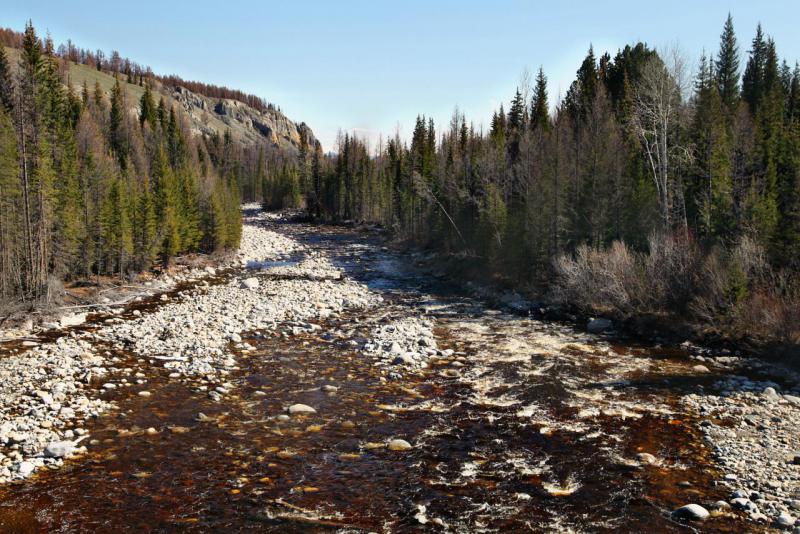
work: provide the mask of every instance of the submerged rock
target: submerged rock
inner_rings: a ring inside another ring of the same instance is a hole
[[[298,403],[298,404],[291,405],[288,409],[288,412],[293,415],[302,414],[315,414],[316,410],[312,407],[307,405]]]

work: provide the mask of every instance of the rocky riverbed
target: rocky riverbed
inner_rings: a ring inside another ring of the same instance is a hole
[[[164,285],[164,293],[88,317],[87,322],[7,347],[0,365],[0,482],[10,482],[0,502],[0,531],[31,532],[56,529],[85,532],[169,530],[284,531],[524,531],[678,532],[690,529],[730,532],[796,529],[800,468],[798,384],[796,376],[734,356],[690,347],[671,348],[618,342],[610,325],[589,330],[526,318],[522,299],[514,299],[506,309],[493,309],[451,284],[417,274],[408,258],[384,249],[377,238],[350,230],[292,224],[247,206],[241,251],[222,265],[187,272],[180,286]]]

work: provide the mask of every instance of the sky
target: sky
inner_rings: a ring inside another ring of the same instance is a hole
[[[433,118],[438,125],[446,125],[457,106],[477,128],[488,125],[493,110],[510,100],[526,69],[533,76],[541,65],[548,78],[551,104],[565,94],[590,44],[598,56],[605,50],[613,54],[626,44],[642,41],[656,48],[677,43],[695,65],[702,51],[715,54],[725,17],[732,14],[742,56],[742,68],[758,21],[775,40],[780,56],[792,64],[800,58],[800,0],[769,1],[676,0],[663,2],[626,1],[440,0],[405,0],[396,3],[382,0],[224,1],[152,1],[120,2],[3,0],[0,25],[21,31],[29,18],[40,33],[50,32],[56,44],[72,39],[79,47],[117,51],[157,72],[239,89],[261,96],[279,106],[291,120],[307,122],[327,150],[335,149],[337,131],[350,131],[369,139],[372,145],[397,131],[407,139],[419,113]]]

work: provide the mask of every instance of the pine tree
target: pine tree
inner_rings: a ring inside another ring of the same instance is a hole
[[[720,47],[715,65],[716,79],[719,94],[727,110],[728,115],[734,115],[739,101],[739,50],[734,30],[732,17],[729,13],[720,40]]]

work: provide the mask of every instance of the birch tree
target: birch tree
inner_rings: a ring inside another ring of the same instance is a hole
[[[658,196],[659,212],[663,228],[668,230],[676,221],[676,214],[682,219],[685,226],[685,212],[678,168],[689,156],[689,149],[680,142],[680,130],[683,114],[684,95],[688,87],[689,79],[687,72],[685,59],[677,48],[672,48],[657,56],[650,58],[644,66],[641,77],[634,87],[634,112],[631,119],[631,125],[643,148]]]

